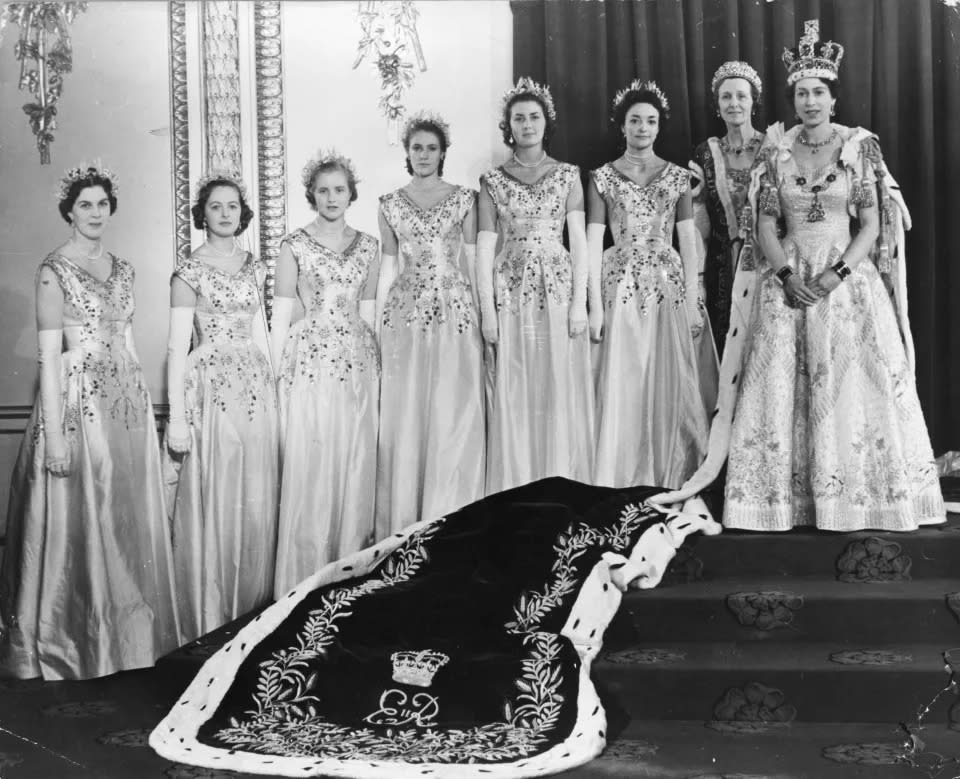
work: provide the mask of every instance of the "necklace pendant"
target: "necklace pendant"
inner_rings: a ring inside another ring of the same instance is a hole
[[[808,222],[813,223],[825,220],[825,212],[818,198],[815,198],[810,207],[807,217]]]

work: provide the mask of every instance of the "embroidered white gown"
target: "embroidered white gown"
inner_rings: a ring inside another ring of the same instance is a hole
[[[495,205],[502,246],[495,260],[494,283],[499,332],[492,382],[492,400],[488,431],[487,466],[487,493],[493,493],[549,476],[562,476],[589,483],[593,476],[594,428],[594,402],[589,338],[586,333],[570,338],[568,318],[572,292],[572,262],[562,242],[567,200],[580,171],[574,165],[559,163],[533,184],[523,183],[499,167],[482,176]]]
[[[596,387],[597,407],[597,440],[595,484],[606,486],[679,486],[695,471],[707,451],[709,409],[701,385],[716,386],[717,363],[711,349],[697,353],[685,306],[683,266],[672,243],[677,203],[689,187],[689,172],[669,162],[663,172],[645,186],[638,185],[609,163],[593,172],[593,180],[605,202],[615,245],[603,256],[602,289],[604,308],[604,337],[599,345]]]
[[[251,328],[261,304],[265,266],[249,255],[240,270],[231,275],[193,257],[178,264],[174,273],[197,293],[194,323],[199,342],[188,358],[185,385],[186,407],[191,439],[191,450],[182,456],[163,453],[169,471],[178,474],[169,495],[180,621],[184,641],[192,640],[269,601],[272,597],[277,536],[277,509],[279,498],[279,425],[276,390],[268,358],[254,342]]]
[[[342,254],[323,246],[302,228],[285,237],[299,268],[298,292],[306,313],[290,330],[284,348],[278,378],[282,442],[282,471],[275,595],[279,597],[323,565],[364,548],[373,538],[380,373],[380,360],[375,333],[359,315],[359,300],[379,247],[375,238],[360,231]]]
[[[928,436],[890,295],[874,262],[868,257],[834,291],[809,308],[790,308],[767,262],[760,263],[752,333],[731,430],[724,516],[725,526],[753,530],[786,530],[795,525],[814,525],[827,530],[850,531],[863,529],[906,530],[944,519],[944,508]],[[816,170],[800,166],[790,152],[791,131],[777,154],[771,155],[760,180],[760,209],[786,220],[786,233],[781,242],[788,264],[807,281],[835,262],[851,240],[851,219],[859,205],[876,203],[874,170],[865,158],[868,152],[879,160],[879,148],[873,140],[860,144],[855,162],[840,166],[836,155]],[[810,221],[819,200],[821,220]]]
[[[402,270],[390,289],[381,325],[382,371],[376,517],[378,539],[423,519],[435,519],[483,497],[485,470],[485,408],[482,340],[470,282],[459,267],[462,240],[462,223],[475,202],[475,191],[459,186],[432,209],[424,209],[412,202],[402,189],[381,197],[381,212],[397,237]]]
[[[113,256],[112,273],[102,282],[63,256],[51,254],[41,264],[54,272],[63,292],[65,317],[78,324],[65,325],[61,376],[62,420],[44,420],[39,398],[27,426],[11,482],[8,521],[0,584],[0,671],[20,678],[85,679],[148,666],[179,645],[172,558],[161,475],[160,451],[153,408],[139,362],[129,348],[124,334],[134,314],[134,269],[127,261]],[[61,423],[69,450],[70,468],[67,476],[52,476],[45,468],[44,425]]]

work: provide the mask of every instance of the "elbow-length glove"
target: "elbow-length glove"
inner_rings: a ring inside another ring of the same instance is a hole
[[[173,307],[170,311],[167,357],[167,374],[169,414],[166,432],[166,440],[168,448],[175,453],[187,453],[191,447],[190,432],[186,417],[185,385],[186,365],[192,331],[194,312],[193,307]]]
[[[602,338],[602,331],[604,320],[602,285],[603,238],[606,225],[598,223],[589,223],[586,229],[588,260],[588,317],[591,340],[598,343]]]
[[[576,337],[583,333],[587,328],[588,321],[587,310],[587,285],[589,272],[588,267],[589,262],[585,226],[585,217],[583,211],[572,211],[567,214],[566,220],[568,231],[572,269],[572,294],[568,318],[569,336]]]
[[[686,219],[677,223],[676,227],[679,241],[680,253],[684,274],[685,306],[692,332],[696,336],[703,330],[703,313],[699,304],[699,263],[696,239],[696,229],[692,219]]]
[[[281,297],[273,298],[270,337],[270,347],[275,364],[274,368],[276,378],[280,375],[284,350],[290,327],[295,299],[291,297]]]
[[[374,319],[373,328],[379,339],[381,333],[384,313],[390,290],[397,276],[397,255],[384,253],[381,257],[380,269],[377,281],[375,303],[373,315]],[[364,311],[361,307],[361,317]]]
[[[38,334],[38,359],[40,375],[40,397],[44,436],[44,464],[48,471],[55,476],[66,476],[70,469],[69,449],[63,430],[62,383],[62,349],[63,329],[41,329]]]
[[[483,230],[478,233],[477,240],[477,290],[480,306],[482,336],[488,344],[496,344],[498,340],[498,326],[493,279],[494,257],[497,239],[497,232]]]

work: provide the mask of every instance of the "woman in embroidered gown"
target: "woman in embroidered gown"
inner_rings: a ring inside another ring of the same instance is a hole
[[[760,103],[762,84],[758,74],[749,64],[739,61],[730,61],[723,64],[713,76],[711,87],[718,116],[724,121],[726,132],[722,138],[710,137],[695,148],[690,167],[700,182],[694,193],[694,220],[705,242],[705,255],[702,271],[706,306],[717,350],[721,355],[730,323],[731,287],[741,240],[739,236],[739,220],[746,204],[751,169],[764,137],[763,133],[752,128],[752,118]]]
[[[61,182],[59,208],[74,235],[44,259],[37,275],[37,322],[39,333],[40,393],[22,443],[12,479],[6,541],[0,578],[0,669],[18,678],[85,679],[148,666],[179,643],[170,543],[162,488],[160,456],[153,409],[133,343],[134,267],[105,250],[100,241],[117,204],[114,175],[104,168],[80,166],[69,171]]]
[[[806,524],[837,531],[872,529],[903,531],[944,520],[945,514],[932,452],[916,391],[908,349],[912,349],[903,305],[902,251],[892,246],[896,202],[876,137],[864,129],[832,124],[837,88],[837,66],[844,50],[834,42],[819,43],[818,26],[809,22],[798,51],[785,52],[789,91],[801,123],[770,141],[755,176],[758,206],[757,241],[761,250],[750,348],[746,355],[730,437],[724,524],[735,528],[770,531]],[[883,279],[888,272],[896,291],[900,320]],[[777,219],[785,221],[786,235],[777,238]],[[851,232],[851,217],[859,227]]]
[[[167,433],[168,462],[179,472],[168,501],[171,519],[180,622],[185,642],[206,633],[272,599],[279,491],[279,426],[275,384],[270,362],[263,305],[265,266],[235,244],[235,237],[244,231],[252,218],[241,181],[231,175],[215,174],[200,181],[193,213],[195,228],[206,230],[206,242],[175,269],[171,282],[171,306],[168,355],[168,388],[171,412]],[[198,347],[188,354],[193,328],[198,335]]]
[[[374,302],[378,272],[378,247],[376,239],[347,225],[344,212],[357,197],[357,178],[351,161],[331,151],[313,158],[302,171],[307,201],[318,212],[315,220],[284,238],[277,264],[271,340],[273,354],[282,355],[278,372],[282,443],[282,479],[275,591],[277,598],[326,563],[365,547],[373,538],[380,369],[380,359],[374,331]],[[304,307],[304,317],[290,328],[295,295]]]
[[[523,77],[504,97],[500,126],[506,144],[514,150],[508,162],[482,176],[479,203],[479,230],[477,248],[478,283],[483,338],[495,347],[491,416],[488,427],[487,491],[492,493],[555,474],[589,483],[593,475],[594,415],[586,300],[587,266],[583,192],[577,167],[548,157],[545,147],[557,118],[549,89]],[[569,230],[570,252],[561,243],[564,220]],[[501,246],[495,255],[499,235]]]
[[[442,181],[443,162],[450,143],[449,125],[438,116],[419,112],[407,121],[403,134],[408,170],[413,177],[408,185],[380,198],[379,222],[383,247],[377,298],[377,324],[381,329],[382,372],[376,518],[377,536],[382,538],[420,520],[440,517],[484,496],[485,436],[483,349],[472,285],[475,264],[476,210],[474,191]]]
[[[593,172],[588,194],[589,215],[588,238],[591,262],[591,308],[604,311],[602,339],[599,346],[597,381],[597,441],[595,483],[603,486],[679,485],[694,472],[707,450],[708,408],[701,390],[701,372],[709,385],[715,386],[717,365],[711,348],[701,367],[693,338],[703,330],[704,318],[699,299],[695,229],[693,225],[689,171],[661,159],[654,153],[654,142],[669,109],[666,98],[655,83],[635,81],[614,99],[614,121],[625,137],[625,154]],[[603,256],[602,247],[605,224],[608,217],[616,245]],[[674,226],[679,237],[680,255],[672,246]]]

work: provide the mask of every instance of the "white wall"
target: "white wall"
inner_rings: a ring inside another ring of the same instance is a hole
[[[408,182],[402,146],[391,146],[387,140],[386,122],[377,105],[381,95],[379,74],[368,59],[352,70],[361,30],[357,14],[358,2],[313,2],[285,0],[283,8],[285,122],[287,138],[289,228],[301,226],[316,216],[306,203],[300,177],[303,166],[318,148],[333,146],[353,160],[360,178],[359,197],[346,216],[352,226],[377,235],[377,197]],[[512,18],[508,0],[419,0],[417,27],[428,70],[417,73],[413,87],[406,93],[405,104],[410,114],[423,108],[440,113],[451,126],[453,144],[447,154],[443,178],[453,183],[477,187],[480,174],[504,159],[504,146],[497,126],[501,94],[512,85]]]

